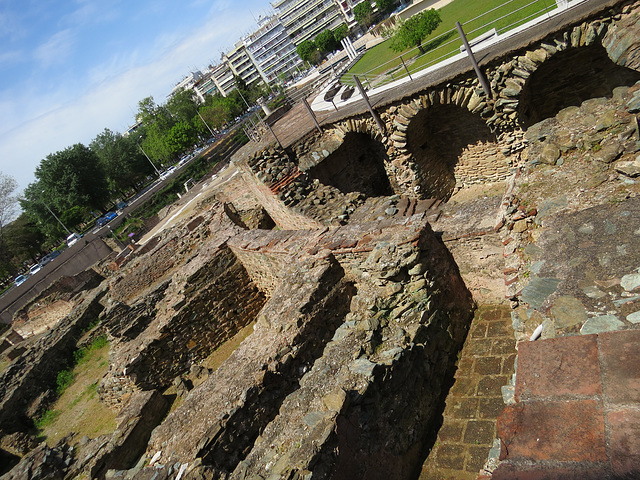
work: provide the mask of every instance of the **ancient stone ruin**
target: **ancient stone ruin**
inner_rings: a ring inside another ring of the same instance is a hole
[[[445,399],[478,302],[510,304],[519,341],[544,321],[546,336],[576,333],[590,319],[572,325],[557,312],[586,280],[556,257],[555,285],[541,301],[537,286],[549,287],[549,278],[537,278],[552,262],[540,264],[543,247],[560,251],[548,228],[589,207],[608,215],[607,199],[616,198],[631,212],[636,197],[640,140],[636,115],[640,111],[639,6],[620,4],[485,66],[493,95],[488,99],[470,72],[379,107],[384,133],[365,113],[324,125],[323,134],[313,130],[285,149],[251,144],[238,152],[218,183],[203,187],[192,216],[180,217],[121,261],[95,265],[90,272],[54,285],[20,312],[13,339],[4,341],[12,359],[0,374],[0,444],[5,478],[254,479],[416,479],[437,433]],[[109,371],[97,382],[97,396],[117,414],[115,432],[91,438],[66,437],[56,445],[39,444],[32,436],[34,423],[54,398],[56,370],[71,359],[74,350],[100,333],[109,338]],[[214,369],[206,361],[244,328],[252,332]],[[599,275],[630,273],[610,253],[610,262],[599,261]],[[588,72],[586,81],[573,88],[577,66]],[[632,289],[601,308],[613,311]],[[564,296],[555,311],[549,304]],[[631,252],[636,237],[624,247]]]

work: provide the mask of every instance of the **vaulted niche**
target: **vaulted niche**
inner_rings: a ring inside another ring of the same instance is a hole
[[[631,86],[640,79],[640,72],[615,64],[608,56],[605,49],[600,44],[591,46],[571,49],[556,54],[540,65],[527,81],[521,93],[519,108],[519,120],[522,127],[526,128],[547,118],[553,117],[561,110],[570,106],[578,106],[585,100],[598,97],[611,97],[613,89],[619,86]]]
[[[456,185],[455,168],[462,156],[468,152],[487,149],[487,144],[496,142],[495,136],[481,117],[473,114],[466,109],[453,105],[435,105],[418,113],[412,120],[407,131],[408,148],[415,162],[421,198],[435,198],[447,201],[452,194]]]
[[[369,196],[385,196],[393,194],[391,186],[384,167],[384,162],[389,159],[383,145],[372,139],[369,135],[361,133],[347,133],[341,146],[321,162],[307,171],[312,178],[317,178],[321,183],[335,187],[344,194],[352,192],[359,192]]]

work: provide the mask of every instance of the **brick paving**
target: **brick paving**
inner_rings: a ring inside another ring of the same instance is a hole
[[[501,463],[493,474],[493,480],[562,478],[571,479],[640,479],[640,338],[640,330],[626,330],[589,335],[563,337],[519,344],[518,367],[515,392],[515,403],[505,408],[498,420],[498,431],[502,444]]]
[[[509,382],[514,370],[514,362],[516,355],[514,334],[511,325],[510,307],[506,306],[480,306],[477,310],[459,359],[454,383],[448,395],[443,416],[443,423],[438,433],[436,442],[422,469],[420,480],[435,480],[446,479],[475,480],[488,457],[488,453],[496,437],[496,419],[505,406],[502,398],[501,387]]]

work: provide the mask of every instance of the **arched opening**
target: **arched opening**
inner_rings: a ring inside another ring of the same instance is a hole
[[[600,45],[570,49],[556,54],[541,65],[530,77],[522,90],[519,105],[519,121],[524,129],[547,118],[553,117],[561,110],[570,106],[578,106],[585,100],[598,97],[611,97],[613,89],[619,86],[631,86],[640,79],[640,72],[615,64],[608,56],[605,48]]]
[[[368,196],[385,196],[393,194],[390,182],[384,167],[384,162],[389,160],[383,145],[375,141],[367,134],[351,132],[346,135],[341,146],[321,162],[308,171],[310,177],[318,179],[322,184],[333,186],[342,193],[360,192]]]
[[[420,111],[412,120],[407,131],[408,148],[412,155],[417,167],[418,181],[420,188],[420,197],[448,200],[456,187],[456,179],[455,168],[461,158],[471,152],[487,150],[487,143],[496,143],[496,138],[482,118],[473,114],[466,109],[453,105],[435,105],[427,109]]]

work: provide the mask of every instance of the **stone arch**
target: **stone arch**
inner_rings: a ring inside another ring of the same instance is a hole
[[[612,24],[610,18],[588,22],[575,26],[559,35],[541,42],[538,48],[529,50],[489,72],[488,78],[495,92],[495,114],[486,122],[497,127],[514,127],[518,124],[525,128],[536,122],[554,115],[563,108],[578,104],[587,99],[599,96],[610,96],[616,86],[633,84],[639,77],[636,70],[640,70],[640,25],[625,25],[635,22],[633,15],[623,16],[619,22]],[[622,35],[619,31],[618,23],[625,23]]]
[[[538,67],[525,82],[520,95],[518,115],[522,127],[526,128],[547,118],[553,117],[561,110],[570,106],[578,106],[587,99],[598,97],[612,97],[614,87],[625,85],[630,86],[640,79],[640,72],[617,65],[610,59],[604,47],[599,42],[591,45],[568,49],[555,54]]]
[[[320,162],[307,170],[309,177],[319,180],[322,184],[332,186],[344,194],[355,192],[361,193],[367,196],[386,196],[394,193],[384,165],[390,162],[384,145],[375,139],[365,130],[364,132],[348,131],[343,135],[341,145]]]
[[[479,115],[474,114],[467,109],[453,104],[439,104],[422,110],[415,115],[408,126],[406,133],[407,145],[415,169],[421,197],[448,200],[457,186],[505,178],[509,173],[509,162],[498,146],[496,135]]]

